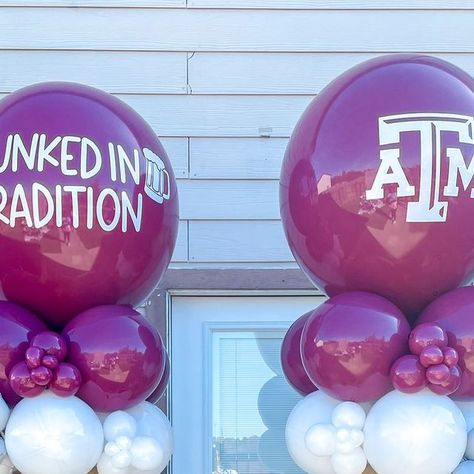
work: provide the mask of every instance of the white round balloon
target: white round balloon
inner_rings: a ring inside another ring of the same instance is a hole
[[[100,458],[103,448],[103,431],[101,423],[92,409],[85,403],[77,397],[59,397],[48,391],[34,398],[25,398],[13,409],[6,428],[5,439],[7,451],[10,459],[17,469],[23,474],[86,474],[91,470]]]
[[[474,474],[474,461],[465,461],[460,464],[453,473],[454,474]]]
[[[456,404],[463,414],[466,421],[467,428],[468,434],[468,438],[466,450],[465,455],[468,459],[473,460],[474,458],[474,402],[470,401],[457,401]]]
[[[307,395],[304,399],[297,403],[288,418],[286,428],[286,441],[289,454],[297,465],[308,474],[335,474],[332,466],[330,457],[326,456],[316,456],[313,452],[309,450],[306,444],[306,434],[315,424],[330,424],[333,411],[336,406],[341,403],[339,400],[334,399],[322,391],[318,391]]]
[[[436,395],[427,389],[414,394],[406,394],[393,390],[375,403],[368,415],[364,430],[365,435],[364,448],[369,462],[378,474],[449,474],[456,468],[462,459],[467,443],[466,423],[462,413],[453,401],[447,397]]]
[[[10,409],[6,403],[1,395],[0,396],[0,431],[4,431],[5,428],[7,424],[10,414]]]

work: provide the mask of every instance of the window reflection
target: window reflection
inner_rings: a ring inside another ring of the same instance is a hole
[[[287,383],[283,375],[280,362],[280,346],[286,331],[262,331],[217,331],[213,333],[212,356],[212,474],[298,474],[302,472],[292,461],[286,449],[284,433],[287,418],[293,407],[302,398]]]

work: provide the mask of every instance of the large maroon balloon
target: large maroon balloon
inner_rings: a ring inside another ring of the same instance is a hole
[[[75,315],[88,308],[101,304],[125,303],[135,305],[145,298],[161,278],[170,260],[177,235],[178,203],[175,179],[166,153],[150,126],[130,107],[118,99],[102,91],[73,83],[47,83],[31,86],[11,94],[0,102],[0,281],[2,290],[8,299],[28,307],[56,326],[62,326]]]
[[[312,381],[320,388],[335,398],[346,401],[363,402],[376,400],[392,389],[390,373],[393,362],[408,352],[408,339],[410,327],[405,317],[399,309],[384,297],[364,292],[349,292],[331,298],[315,309],[305,325],[301,339],[301,351],[304,368]]]
[[[25,352],[28,348],[30,342],[36,334],[47,329],[45,325],[33,314],[27,310],[12,303],[0,301],[0,392],[7,403],[11,406],[18,402],[21,398],[11,389],[8,378],[11,369],[17,364],[25,359]]]
[[[423,323],[434,322],[446,331],[448,336],[449,345],[456,350],[459,357],[459,361],[453,360],[458,363],[461,370],[461,383],[458,390],[451,397],[458,400],[468,400],[474,398],[474,287],[470,286],[454,290],[445,294],[429,305],[421,314],[418,322]]]
[[[284,374],[289,384],[302,395],[306,395],[317,390],[315,386],[308,376],[303,366],[300,349],[301,335],[306,322],[312,313],[312,311],[309,311],[295,321],[290,327],[284,337],[281,347],[281,363]]]
[[[436,297],[469,281],[474,276],[474,201],[471,196],[473,171],[469,168],[474,151],[474,79],[456,67],[440,59],[419,55],[390,55],[368,61],[348,71],[325,88],[311,103],[297,125],[287,148],[282,170],[280,186],[281,213],[288,242],[295,257],[310,279],[330,296],[353,290],[371,291],[388,298],[404,311],[411,320]]]
[[[105,305],[87,310],[72,320],[64,329],[63,334],[68,343],[69,352],[67,361],[79,369],[82,376],[82,384],[76,396],[87,402],[95,411],[108,412],[129,408],[145,400],[156,388],[163,374],[165,366],[164,352],[160,336],[147,320],[131,307]]]

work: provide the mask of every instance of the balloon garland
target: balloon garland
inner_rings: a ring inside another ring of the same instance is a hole
[[[31,86],[11,94],[0,102],[0,276],[2,293],[8,301],[0,301],[0,474],[11,474],[15,469],[24,474],[86,474],[94,468],[100,474],[160,474],[169,461],[174,450],[171,424],[155,404],[165,391],[170,371],[169,359],[158,331],[132,307],[141,302],[158,283],[169,263],[176,239],[178,221],[176,184],[169,160],[161,144],[147,123],[123,102],[99,90],[72,83],[47,83]]]
[[[298,319],[288,331],[281,349],[282,366],[289,384],[305,396],[287,417],[286,444],[295,463],[308,474],[361,474],[369,470],[378,474],[474,474],[474,286],[467,286],[474,277],[473,243],[474,231],[472,191],[474,144],[474,79],[453,65],[439,59],[418,55],[389,55],[372,60],[351,69],[325,88],[310,104],[294,130],[285,155],[280,182],[281,214],[288,242],[297,261],[310,279],[330,296],[322,305]]]

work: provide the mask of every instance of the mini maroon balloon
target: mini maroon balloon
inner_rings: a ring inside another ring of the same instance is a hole
[[[42,366],[38,367],[30,370],[30,376],[34,383],[41,386],[46,386],[51,382],[53,375],[52,371],[46,367]]]
[[[25,352],[29,345],[29,341],[39,332],[47,329],[45,325],[33,314],[29,311],[15,304],[7,302],[0,301],[0,346],[2,349],[0,352],[0,393],[8,404],[12,406],[18,402],[20,398],[10,386],[8,378],[10,371],[14,365],[20,362],[24,362]]]
[[[153,403],[157,403],[160,398],[162,397],[166,390],[169,381],[170,375],[170,363],[168,355],[165,350],[165,365],[163,374],[158,385],[151,395],[147,399],[148,402]]]
[[[74,365],[67,363],[61,363],[56,371],[53,379],[48,388],[58,396],[65,397],[72,396],[76,394],[80,387],[82,378],[78,369]]]
[[[458,353],[454,348],[450,347],[444,347],[443,350],[444,362],[447,366],[451,368],[457,365],[459,361],[459,357]]]
[[[471,400],[474,396],[474,366],[472,362],[474,358],[474,287],[470,286],[457,289],[445,294],[429,305],[420,316],[419,323],[434,322],[441,327],[447,332],[449,342],[449,346],[456,350],[459,357],[459,363],[461,382],[456,392],[451,395],[454,400]],[[451,358],[448,353],[448,358],[445,364],[452,363]]]
[[[435,393],[439,395],[450,395],[454,393],[459,387],[461,383],[461,373],[458,367],[454,366],[455,367],[449,368],[450,372],[449,376],[444,380],[440,382],[428,384],[428,388]]]
[[[55,357],[59,361],[65,360],[67,353],[67,344],[62,336],[52,331],[45,331],[36,335],[31,342],[31,346],[39,348],[43,350],[47,354]]]
[[[449,381],[450,377],[450,369],[444,364],[440,364],[431,366],[426,369],[426,377],[428,381],[432,384],[443,384]]]
[[[56,369],[58,367],[59,363],[58,358],[53,355],[46,354],[42,359],[41,362],[43,366],[48,368],[52,370]]]
[[[376,400],[392,389],[390,370],[395,360],[407,353],[410,327],[403,313],[391,302],[380,296],[363,292],[349,292],[331,298],[315,309],[305,324],[301,339],[301,352],[304,367],[309,377],[317,386],[335,398],[347,401],[364,402]]]
[[[287,331],[281,346],[281,365],[286,378],[289,384],[302,395],[306,395],[317,390],[317,388],[310,379],[303,366],[300,349],[301,343],[301,335],[306,322],[312,313],[312,311],[309,311],[294,322]]]
[[[162,342],[160,336],[147,320],[131,307],[106,305],[87,310],[76,317],[64,328],[63,335],[68,343],[69,351],[68,361],[79,369],[82,376],[82,386],[76,395],[90,405],[95,411],[108,412],[129,408],[147,399],[156,388],[164,372],[165,360]]]
[[[409,339],[409,347],[412,354],[419,355],[423,352],[423,350],[431,346],[436,346],[440,348],[446,347],[448,343],[447,335],[443,329],[439,325],[432,323],[426,323],[422,324],[418,324],[411,333]]]
[[[2,198],[0,237],[0,280],[7,299],[28,307],[53,326],[62,327],[74,316],[86,309],[102,304],[138,304],[152,291],[164,273],[172,255],[178,229],[178,203],[176,182],[166,152],[150,126],[129,106],[114,96],[93,88],[78,84],[54,82],[34,85],[10,94],[0,101],[0,194]]]
[[[10,374],[10,384],[11,390],[15,393],[17,397],[34,397],[39,395],[44,391],[45,387],[36,383],[32,378],[28,367],[25,362],[19,362],[11,369]]]
[[[30,346],[28,348],[25,353],[25,360],[27,365],[29,369],[33,369],[41,366],[43,359],[45,353],[44,350],[38,347]]]
[[[441,294],[469,282],[474,275],[474,259],[472,253],[474,238],[474,201],[471,197],[472,176],[465,172],[473,153],[472,134],[474,111],[474,79],[462,70],[443,60],[425,55],[405,54],[384,56],[362,63],[341,75],[318,94],[305,111],[295,128],[287,148],[280,180],[280,206],[282,219],[289,245],[297,261],[312,281],[330,296],[353,290],[370,291],[390,299],[413,321],[423,308]]]
[[[415,393],[421,390],[425,387],[426,383],[425,371],[424,367],[420,364],[419,359],[416,355],[406,355],[399,358],[393,365],[391,371],[391,377],[394,388],[405,393]]]

